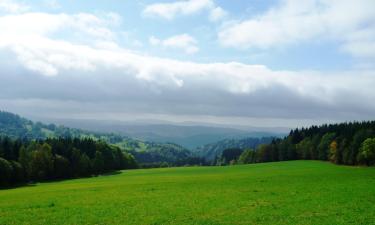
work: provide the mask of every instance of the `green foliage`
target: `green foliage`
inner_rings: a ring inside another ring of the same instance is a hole
[[[95,174],[99,174],[100,172],[104,170],[105,166],[105,163],[104,158],[101,152],[100,151],[96,151],[95,156],[95,158],[93,160],[93,170]]]
[[[312,157],[313,147],[311,138],[305,138],[296,145],[296,150],[298,158],[303,159],[311,159]]]
[[[270,145],[263,144],[259,146],[257,150],[257,161],[262,162],[269,162],[274,161],[273,156],[272,149],[273,151],[273,147],[274,146]]]
[[[372,129],[368,129],[364,128],[356,132],[350,145],[349,150],[347,161],[346,163],[352,165],[356,164],[356,160],[358,155],[358,152],[363,142],[368,138],[374,137],[374,133]]]
[[[53,174],[54,164],[51,146],[49,144],[45,143],[42,145],[37,145],[37,148],[32,151],[31,156],[30,168],[31,170],[31,178],[34,180],[44,180],[53,178],[52,174]]]
[[[70,159],[71,165],[71,167],[74,172],[73,171],[73,176],[77,177],[79,176],[81,172],[80,171],[80,164],[81,154],[80,150],[74,147],[73,146]]]
[[[256,157],[256,152],[252,149],[245,149],[239,157],[238,162],[240,164],[246,164],[255,163]]]
[[[30,149],[28,150],[23,146],[22,145],[19,151],[19,156],[18,161],[22,166],[24,170],[24,175],[26,179],[30,177],[30,173],[31,171],[30,167],[31,157],[31,153],[32,151]]]
[[[79,163],[79,175],[82,176],[87,176],[91,174],[92,172],[92,168],[90,158],[86,155],[88,154],[84,153],[80,156]],[[122,165],[116,168],[117,169],[126,169],[127,164],[125,163],[126,164],[120,164]],[[130,158],[130,156],[120,155],[117,157],[128,159],[126,158]]]
[[[357,156],[358,161],[360,164],[364,164],[369,166],[371,165],[375,165],[375,138],[368,138],[363,142],[361,147],[359,151],[358,158]]]
[[[318,146],[318,159],[323,160],[327,160],[328,158],[328,153],[330,144],[331,144],[335,137],[336,136],[335,133],[325,133],[321,139],[320,144]]]
[[[238,148],[228,148],[230,149],[226,149],[222,152],[221,156],[217,162],[218,165],[222,165],[235,164],[242,153],[242,150]]]

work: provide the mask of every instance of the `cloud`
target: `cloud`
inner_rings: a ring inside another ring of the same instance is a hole
[[[216,22],[217,21],[221,20],[225,17],[226,17],[228,13],[220,7],[216,7],[212,9],[209,16],[210,21]]]
[[[17,56],[18,60],[22,62],[26,67],[34,71],[37,71],[50,76],[57,75],[59,71],[53,64],[58,62],[68,69],[73,68],[78,64],[81,69],[90,70],[95,66],[85,60],[83,56],[72,57],[67,55],[69,50],[63,48],[71,48],[72,46],[68,41],[58,41],[48,38],[49,35],[55,34],[60,32],[67,31],[77,39],[85,40],[89,40],[96,45],[105,43],[115,45],[111,40],[115,39],[115,34],[109,28],[113,22],[112,15],[109,20],[107,15],[101,18],[91,14],[81,13],[73,15],[61,14],[30,13],[15,15],[8,15],[0,17],[0,48],[10,48]],[[87,49],[82,46],[76,46],[75,50]],[[47,50],[57,50],[52,54]]]
[[[17,37],[22,37],[22,35],[30,35],[34,36],[37,35],[41,36],[50,34],[55,32],[60,31],[64,28],[72,29],[77,35],[87,35],[95,38],[114,39],[114,33],[110,30],[110,26],[117,23],[119,21],[113,19],[113,14],[100,18],[92,14],[82,13],[72,15],[62,14],[32,13],[24,13],[26,14],[12,15],[7,15],[0,17],[0,25],[1,33],[5,38],[13,35]]]
[[[56,0],[44,0],[44,3],[48,8],[56,10],[56,9],[60,9],[61,7],[60,3]]]
[[[103,115],[137,115],[147,112],[152,119],[156,115],[171,115],[184,118],[205,117],[237,118],[284,119],[318,120],[324,118],[343,120],[371,118],[375,112],[374,97],[375,71],[360,70],[335,72],[301,71],[285,71],[273,70],[263,65],[252,65],[235,62],[223,62],[201,63],[154,57],[125,49],[117,44],[115,31],[111,29],[113,22],[106,15],[98,16],[91,14],[64,14],[27,13],[15,15],[0,16],[0,64],[2,68],[0,75],[0,107],[38,114],[43,112],[47,115],[60,114],[70,115],[75,114],[98,116]],[[175,42],[150,38],[153,44],[174,46]],[[56,38],[58,33],[64,33],[64,38]]]
[[[196,53],[200,50],[199,49],[196,45],[197,45],[197,43],[196,39],[191,36],[187,34],[180,34],[182,35],[178,35],[170,37],[164,40],[161,40],[153,36],[152,35],[149,39],[150,44],[154,46],[161,46],[166,48],[179,49],[183,50],[184,52],[188,54],[192,54]]]
[[[30,8],[28,5],[11,0],[0,0],[0,12],[13,13],[20,13],[28,11]]]
[[[341,42],[347,52],[351,53],[356,56],[373,56],[374,52],[371,50],[359,50],[355,47],[349,47],[354,45],[364,49],[364,43],[372,47],[375,42],[375,34],[369,31],[375,30],[375,2],[371,0],[359,0],[354,2],[350,0],[308,0],[304,1],[292,0],[282,0],[277,7],[274,7],[262,14],[256,15],[249,19],[240,21],[233,21],[229,23],[219,32],[218,36],[219,40],[223,46],[239,48],[239,49],[258,48],[264,49],[296,44],[302,42],[320,40],[335,40]],[[358,46],[358,42],[362,44]]]
[[[170,3],[155,3],[147,6],[143,11],[143,15],[151,17],[160,17],[169,20],[175,19],[174,18],[179,15],[191,15],[205,10],[209,11],[209,19],[214,22],[218,21],[224,17],[228,13],[220,7],[217,7],[213,1],[214,0],[185,0],[183,1],[177,1]]]

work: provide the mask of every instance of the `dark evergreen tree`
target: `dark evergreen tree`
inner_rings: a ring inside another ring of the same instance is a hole
[[[105,168],[104,165],[105,162],[102,154],[100,151],[96,151],[95,156],[94,160],[93,158],[93,164],[92,162],[93,167],[93,171],[95,174],[99,174],[103,172]]]
[[[10,183],[12,178],[13,170],[12,166],[10,162],[3,158],[0,158],[0,184],[1,186],[5,186],[9,184]]]
[[[242,152],[242,150],[238,148],[232,148],[224,150],[221,156],[220,160],[221,164],[225,164],[224,165],[233,163],[238,160],[238,159]]]

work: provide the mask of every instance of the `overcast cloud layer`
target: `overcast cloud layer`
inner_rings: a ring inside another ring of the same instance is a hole
[[[121,40],[123,18],[119,13],[109,12],[93,13],[89,12],[73,13],[36,11],[29,6],[8,0],[0,0],[0,66],[0,108],[35,117],[80,118],[121,120],[144,119],[161,119],[173,121],[190,121],[262,126],[293,126],[332,121],[375,119],[375,74],[371,60],[375,58],[375,1],[341,1],[315,0],[303,5],[298,1],[283,1],[258,15],[241,20],[227,20],[217,25],[217,48],[241,49],[239,54],[253,48],[265,49],[295,45],[300,42],[329,39],[339,46],[338,51],[343,51],[367,65],[365,69],[315,71],[308,68],[296,71],[271,69],[266,65],[255,65],[233,61],[220,62],[216,61],[202,63],[197,61],[175,59],[151,55],[141,50],[131,50],[121,45]],[[158,16],[171,21],[178,16],[190,16],[196,12],[205,11],[209,17],[218,14],[211,22],[228,17],[228,13],[213,1],[190,0],[171,3],[154,3],[147,6],[140,13],[145,20]],[[152,46],[162,47],[165,51],[177,49],[189,55],[200,53],[199,41],[187,33],[177,33],[169,38],[161,38],[156,34],[150,34],[148,42]]]

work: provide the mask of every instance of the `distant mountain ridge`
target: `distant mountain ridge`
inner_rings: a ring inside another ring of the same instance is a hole
[[[188,149],[192,150],[200,146],[220,141],[226,139],[240,139],[250,137],[259,138],[273,136],[280,137],[288,135],[279,130],[275,132],[267,131],[257,131],[255,127],[254,130],[245,130],[218,126],[206,124],[205,125],[189,124],[161,124],[161,120],[151,124],[135,123],[120,121],[85,120],[56,120],[56,122],[72,127],[103,132],[115,132],[126,136],[144,141],[163,143],[175,143]]]

